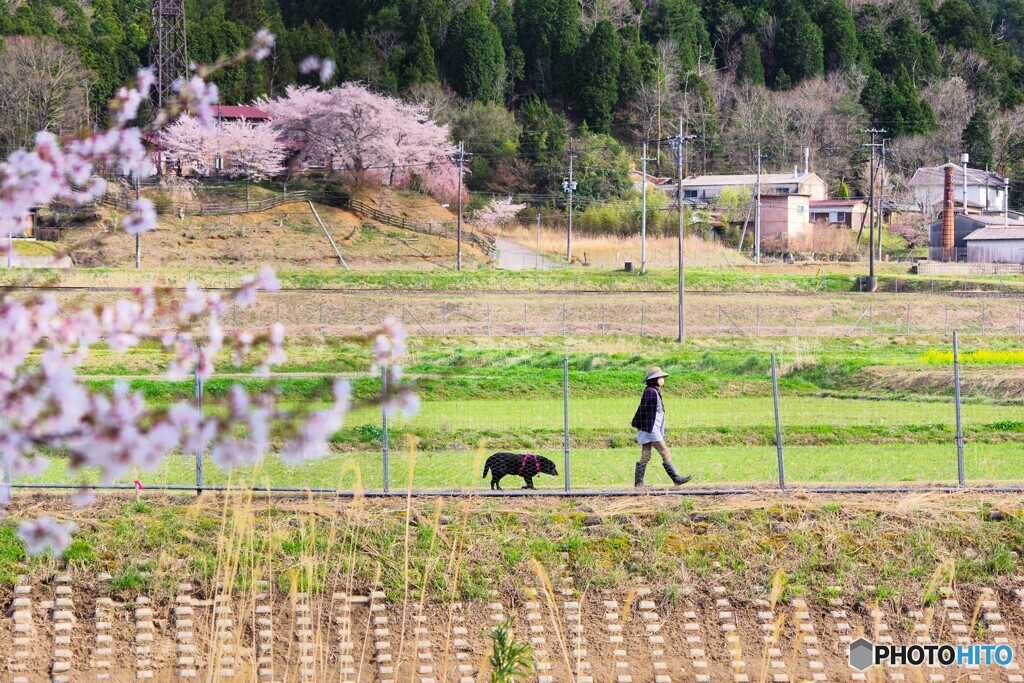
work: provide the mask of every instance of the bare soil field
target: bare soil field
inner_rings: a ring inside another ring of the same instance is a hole
[[[677,298],[672,293],[553,292],[311,291],[289,290],[260,296],[256,307],[234,312],[228,322],[235,328],[265,328],[276,321],[284,323],[292,335],[356,336],[374,328],[391,315],[404,321],[411,336],[525,336],[530,337],[599,336],[675,337],[677,333]],[[1012,297],[966,298],[945,295],[895,294],[807,294],[693,293],[686,295],[685,333],[693,338],[789,337],[793,338],[891,336],[897,344],[901,338],[924,335],[948,338],[956,329],[962,337],[1018,336],[1024,332],[1021,300]],[[120,292],[57,290],[60,300],[82,304],[113,300],[124,295]]]

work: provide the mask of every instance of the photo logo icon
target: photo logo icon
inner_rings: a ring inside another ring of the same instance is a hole
[[[851,643],[849,649],[849,665],[862,672],[874,664],[874,647],[872,643],[864,638],[859,638]]]

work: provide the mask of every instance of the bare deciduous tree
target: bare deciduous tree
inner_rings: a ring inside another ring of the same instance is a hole
[[[47,131],[60,135],[72,134],[84,126],[88,120],[88,88],[93,77],[81,64],[76,55],[52,38],[7,37],[0,52],[0,115],[0,137],[7,146],[29,146],[36,131]]]

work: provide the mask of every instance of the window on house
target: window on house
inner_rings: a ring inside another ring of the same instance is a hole
[[[799,205],[795,208],[797,208],[797,213],[800,214],[804,214],[805,207],[803,205]]]
[[[694,199],[698,197],[698,191],[696,190],[690,190],[686,189],[688,190],[684,190],[684,198],[694,198]]]

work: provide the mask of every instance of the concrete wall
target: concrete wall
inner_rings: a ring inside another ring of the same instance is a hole
[[[963,263],[921,262],[916,267],[916,273],[920,275],[1013,275],[1024,274],[1024,265],[1017,264],[975,263]]]

